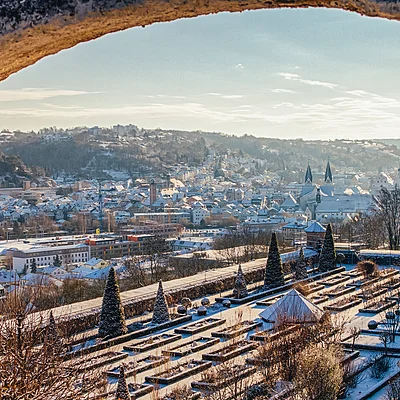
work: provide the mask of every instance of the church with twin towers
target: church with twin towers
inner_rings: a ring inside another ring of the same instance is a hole
[[[341,178],[339,183],[334,181],[331,164],[328,159],[326,166],[323,180],[319,180],[320,183],[316,183],[313,177],[312,169],[309,162],[306,170],[303,183],[297,200],[298,209],[306,213],[309,219],[316,220],[324,223],[333,221],[342,222],[347,220],[351,220],[357,216],[367,213],[373,206],[373,198],[369,192],[364,191],[350,180]]]

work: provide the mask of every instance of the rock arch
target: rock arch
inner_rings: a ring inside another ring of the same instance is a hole
[[[0,7],[0,81],[23,68],[33,64],[42,58],[74,46],[82,42],[98,38],[106,34],[138,26],[143,26],[158,22],[164,22],[225,11],[236,12],[261,9],[287,7],[295,8],[306,7],[318,7],[337,8],[355,12],[369,16],[400,20],[400,0],[24,0],[2,0]]]

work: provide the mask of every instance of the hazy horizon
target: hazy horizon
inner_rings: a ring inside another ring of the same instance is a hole
[[[220,14],[151,25],[145,28],[134,28],[85,43],[45,59],[0,83],[0,129],[38,130],[43,127],[105,126],[134,124],[143,127],[192,131],[219,132],[240,136],[247,133],[259,137],[314,140],[345,139],[397,139],[400,122],[400,80],[398,76],[400,65],[400,26],[399,22],[363,17],[355,13],[323,9],[282,9]]]

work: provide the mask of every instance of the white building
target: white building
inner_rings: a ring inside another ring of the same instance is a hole
[[[387,189],[392,189],[394,186],[394,182],[392,178],[384,172],[380,172],[378,175],[371,179],[371,185],[370,189],[372,194],[378,194],[382,187],[383,187]]]
[[[44,266],[53,265],[57,255],[64,266],[74,263],[79,263],[88,261],[90,258],[90,247],[83,244],[79,244],[77,245],[51,246],[47,247],[35,247],[28,249],[15,250],[12,252],[13,256],[13,269],[19,273],[30,269],[34,259],[37,267]]]
[[[191,212],[191,215],[193,224],[198,225],[206,218],[210,216],[210,212],[205,208],[201,202],[197,202],[193,204],[193,208]]]
[[[353,217],[363,214],[368,214],[373,210],[374,206],[373,196],[366,194],[358,194],[348,195],[345,194],[341,195],[337,195],[329,197],[321,197],[322,202],[317,205],[315,213],[317,221],[327,222],[332,221],[342,221],[348,217],[354,218]]]

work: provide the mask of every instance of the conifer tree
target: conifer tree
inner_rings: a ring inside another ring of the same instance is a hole
[[[46,329],[46,334],[47,338],[51,339],[51,340],[59,338],[58,332],[57,330],[57,326],[54,317],[52,310],[51,312],[50,310],[49,321],[48,325]]]
[[[333,237],[332,229],[331,224],[328,224],[325,234],[324,242],[321,251],[319,259],[319,266],[318,268],[320,272],[325,272],[336,268],[336,255]]]
[[[61,267],[62,265],[62,263],[59,256],[57,255],[56,254],[53,264],[56,267]]]
[[[49,354],[55,351],[55,347],[59,352],[63,347],[63,343],[62,339],[59,334],[56,323],[54,317],[52,310],[49,316],[49,320],[48,324],[45,329],[42,350],[44,353]]]
[[[271,235],[271,240],[269,248],[264,280],[264,288],[267,289],[274,288],[285,284],[282,263],[280,255],[276,236],[275,232]]]
[[[37,267],[36,260],[34,257],[31,264],[31,273],[37,273]]]
[[[115,400],[130,400],[131,398],[130,394],[129,393],[129,389],[126,380],[125,374],[125,370],[123,365],[120,365],[119,372],[118,385],[117,383],[116,395]]]
[[[299,252],[299,256],[297,260],[296,261],[294,268],[294,279],[297,280],[302,280],[307,278],[307,263],[305,259],[304,254],[303,248],[301,248]]]
[[[162,283],[160,279],[156,298],[155,300],[153,314],[152,323],[156,324],[160,324],[169,321],[170,319],[168,311],[168,307],[164,293]]]
[[[111,266],[109,273],[104,293],[99,325],[99,337],[113,337],[121,335],[127,332],[125,320],[124,310],[121,303],[119,288],[114,268]]]
[[[246,297],[248,294],[248,292],[246,284],[245,277],[243,273],[241,265],[239,265],[236,277],[234,289],[233,290],[233,294],[235,298],[240,299]]]

